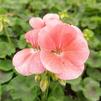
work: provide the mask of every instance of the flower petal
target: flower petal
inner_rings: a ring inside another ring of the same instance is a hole
[[[62,68],[60,58],[59,58],[53,54],[49,52],[45,51],[41,51],[40,56],[42,62],[45,68],[51,72],[56,73],[61,73],[62,72],[61,69]]]
[[[32,30],[28,31],[25,35],[26,41],[32,45],[34,47],[36,47],[38,44],[38,36],[39,30],[37,29]]]
[[[55,19],[51,20],[47,20],[49,21],[45,22],[46,26],[51,27],[51,28],[57,25],[58,24],[62,24],[63,22],[59,20]]]
[[[46,26],[45,28],[44,26],[44,28],[40,30],[38,40],[38,44],[41,46],[39,47],[45,50],[50,50],[55,49],[55,46],[54,41],[53,41],[48,33],[50,33],[51,28]]]
[[[77,26],[71,25],[71,27],[72,27],[76,30],[78,34],[82,36],[83,34],[79,28]]]
[[[70,26],[72,25],[61,24],[59,24],[55,26],[49,31],[41,31],[43,32],[39,34],[39,44],[41,48],[41,60],[46,69],[54,73],[59,73],[68,72],[68,68],[70,68],[75,71],[77,68],[78,67],[79,67],[84,64],[84,63],[88,57],[89,53],[89,51],[86,40],[83,37],[83,35],[79,35],[79,32],[74,28]],[[60,50],[60,52],[58,55],[57,50]]]
[[[67,47],[64,47],[63,51],[64,49],[64,58],[66,58],[72,62],[74,64],[78,66],[79,65],[81,65],[85,63],[85,62],[88,58],[90,52],[86,41],[83,37],[84,36],[81,37],[78,35],[75,40],[70,43]]]
[[[60,74],[56,74],[57,77],[63,80],[70,80],[78,78],[83,72],[84,70],[84,65],[80,65],[82,66],[76,67],[78,69],[75,69],[75,70],[69,67],[68,66],[68,71],[66,72],[64,72]]]
[[[71,68],[75,70],[76,69],[76,65],[72,63],[69,59],[65,58],[64,57],[62,53],[59,55],[56,54],[48,51],[43,50],[45,51],[41,51],[40,53],[40,57],[43,64],[45,68],[51,72],[56,73],[62,73],[67,71],[68,73],[68,68]]]
[[[39,36],[39,42],[40,46],[42,49],[46,49],[50,51],[53,49],[53,50],[57,48],[61,49],[59,48],[66,46],[70,43],[70,42],[74,40],[76,36],[76,31],[73,29],[75,28],[73,28],[69,25],[64,24],[62,23],[63,24],[58,24],[52,28],[50,28],[50,30],[51,31],[45,31],[46,29],[44,27],[44,29],[40,31]],[[47,30],[49,30],[49,27],[48,29]]]
[[[23,75],[27,76],[30,75],[35,74],[39,74],[43,72],[44,72],[45,69],[44,68],[42,64],[41,64],[39,52],[35,51],[31,48],[29,49],[27,48],[22,50],[18,52],[17,52],[13,58],[13,64],[15,67],[16,71]]]
[[[32,28],[39,29],[43,27],[44,26],[44,22],[41,18],[37,17],[33,17],[29,20],[29,24],[30,24]]]
[[[50,20],[56,19],[59,20],[59,15],[54,13],[48,13],[50,14],[46,14],[43,18],[44,21],[46,22]]]

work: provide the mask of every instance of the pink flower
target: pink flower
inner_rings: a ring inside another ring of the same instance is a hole
[[[29,24],[30,24],[32,28],[36,29],[40,29],[46,26],[50,26],[50,27],[54,26],[59,23],[63,23],[59,20],[59,16],[58,15],[53,13],[54,14],[47,14],[42,18],[44,19],[42,19],[38,17],[33,17],[29,20]]]
[[[41,18],[37,17],[33,17],[29,20],[29,24],[30,24],[32,28],[37,29],[39,29],[45,26],[45,24],[43,20]]]
[[[32,26],[33,30],[31,30],[25,34],[26,41],[32,45],[32,48],[27,48],[20,51],[16,53],[14,57],[13,58],[13,65],[14,65],[17,72],[21,74],[26,76],[34,74],[39,74],[44,72],[45,70],[45,69],[41,62],[40,57],[40,46],[38,44],[38,35],[39,31],[47,25],[48,24],[44,24],[50,20],[55,19],[59,19],[59,16],[56,14],[48,14],[44,16],[43,21],[42,19],[38,17],[34,17],[29,20],[29,24]]]
[[[76,27],[76,26],[64,24],[59,18],[60,17],[56,14],[46,14],[42,19],[38,17],[34,17],[29,20],[29,24],[31,25],[32,29],[25,34],[25,38],[27,42],[31,44],[32,48],[27,48],[17,52],[13,58],[13,64],[15,67],[16,71],[23,75],[27,76],[30,75],[34,74],[38,74],[42,73],[47,70],[53,73],[59,78],[63,80],[69,80],[74,79],[78,77],[83,73],[84,69],[84,64],[87,59],[89,55],[89,51],[87,43],[83,36],[83,35],[79,28]]]
[[[13,58],[13,65],[14,65],[17,72],[21,74],[26,76],[34,74],[39,74],[44,72],[45,70],[45,69],[40,60],[40,50],[38,44],[38,34],[39,30],[32,30],[28,32],[25,34],[26,39],[29,44],[30,42],[33,48],[27,48],[20,51],[16,53],[14,57]]]
[[[49,28],[45,29],[45,28],[40,31],[39,34],[39,39],[38,39],[41,50],[40,57],[43,64],[46,69],[51,72],[56,74],[57,77],[61,79],[66,80],[74,79],[80,76],[84,70],[84,64],[87,59],[89,55],[89,51],[87,43],[83,36],[81,31],[77,27],[69,25],[63,24],[57,24],[57,25],[47,31],[48,29]]]

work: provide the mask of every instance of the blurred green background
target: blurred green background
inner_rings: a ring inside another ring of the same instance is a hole
[[[21,49],[22,49],[28,46],[27,45],[24,38],[24,33],[28,31],[30,28],[28,21],[32,16],[38,16],[42,17],[43,16],[47,13],[56,13],[60,15],[62,20],[67,23],[72,24],[77,26],[83,31],[84,35],[88,42],[89,46],[91,52],[88,60],[85,65],[86,68],[84,74],[79,78],[75,80],[69,81],[67,81],[66,87],[61,86],[58,82],[53,82],[50,86],[50,90],[46,101],[101,101],[101,97],[100,99],[101,93],[101,0],[0,0],[0,101],[44,101],[44,96],[40,90],[39,86],[37,84],[34,80],[34,76],[26,77],[20,76],[22,75],[17,74],[12,65],[12,58],[15,53]]]

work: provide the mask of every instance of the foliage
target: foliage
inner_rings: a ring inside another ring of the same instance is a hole
[[[101,79],[101,27],[100,29],[101,23],[101,1],[99,0],[0,0],[0,101],[96,101],[100,101],[101,91],[100,85]],[[85,67],[86,67],[84,74],[79,78],[75,80],[69,81],[68,80],[65,88],[58,83],[53,81],[51,85],[50,83],[49,91],[48,91],[44,94],[40,91],[39,87],[35,81],[34,76],[28,77],[24,77],[16,73],[13,66],[12,65],[12,58],[15,53],[19,50],[24,48],[27,47],[24,37],[24,33],[30,29],[30,26],[28,25],[28,21],[30,17],[35,16],[41,16],[41,17],[45,14],[50,12],[57,13],[61,16],[62,20],[66,22],[77,26],[81,28],[81,29],[84,33],[84,35],[88,42],[91,52],[91,53],[87,62],[86,63]]]

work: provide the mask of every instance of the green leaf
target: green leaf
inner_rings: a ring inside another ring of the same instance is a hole
[[[12,44],[8,43],[7,46],[7,55],[9,56],[13,54],[14,52],[15,54],[15,46]]]
[[[48,98],[48,101],[64,101],[60,99],[55,98],[57,97],[51,96]]]
[[[5,71],[9,71],[13,68],[12,63],[12,61],[10,60],[0,60],[0,70]]]
[[[39,85],[36,85],[34,81],[34,77],[32,76],[28,77],[18,76],[13,79],[12,80],[9,84],[8,86],[8,90],[9,90],[11,95],[14,100],[19,99],[21,99],[23,101],[34,101],[32,100],[37,99],[38,94],[39,96],[40,90],[38,86]]]
[[[101,52],[99,51],[100,52],[91,51],[90,56],[87,62],[88,65],[93,68],[101,68]]]
[[[78,78],[73,80],[67,80],[67,84],[68,83],[72,85],[78,85],[81,81],[81,77]]]
[[[55,82],[51,82],[50,87],[51,91],[49,97],[49,99],[57,99],[57,101],[63,101],[64,97],[64,92],[62,87],[59,83]],[[52,95],[54,98],[51,98]]]
[[[96,80],[101,81],[101,73],[99,69],[87,68],[87,75]]]
[[[87,100],[81,91],[76,93],[77,94],[77,98],[75,98],[75,101],[89,101],[88,98]]]
[[[14,45],[6,42],[0,42],[0,58],[5,58],[8,54],[10,57],[11,54],[15,52],[15,48]]]
[[[82,89],[82,85],[81,84],[82,80],[80,76],[79,78],[72,80],[67,80],[67,83],[71,84],[71,86],[72,90],[76,91],[76,92],[81,90]]]
[[[98,101],[101,95],[101,90],[99,82],[96,81],[91,78],[87,77],[89,78],[85,78],[83,82],[84,86],[83,90],[82,88],[83,93],[88,100],[93,101]]]
[[[51,97],[48,98],[48,101],[56,101],[57,100],[58,101],[56,98],[51,96]]]
[[[0,101],[1,101],[2,90],[2,86],[0,84]]]
[[[75,85],[71,85],[72,90],[76,92],[83,90],[82,89],[82,83]]]
[[[21,49],[25,48],[26,44],[25,37],[25,35],[21,35],[20,38],[20,40],[18,40],[18,47]]]
[[[0,84],[2,84],[9,81],[9,79],[10,81],[13,75],[13,72],[4,72],[0,71]]]

